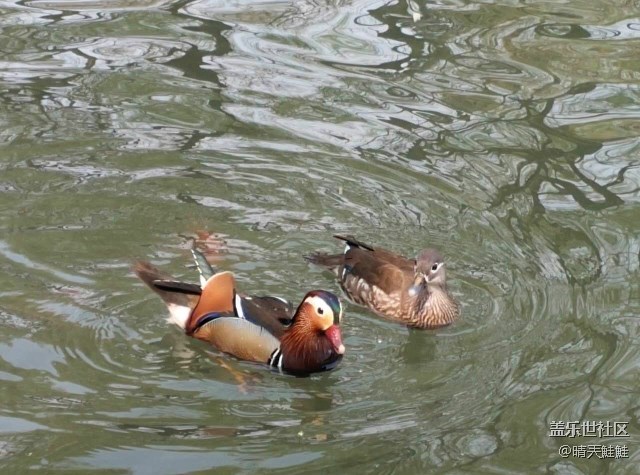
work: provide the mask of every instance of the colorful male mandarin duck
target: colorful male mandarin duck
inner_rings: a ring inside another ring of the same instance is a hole
[[[294,313],[288,301],[268,296],[246,296],[236,292],[234,276],[229,272],[215,273],[201,254],[194,250],[193,254],[200,273],[201,285],[180,282],[146,262],[137,262],[134,269],[138,277],[160,296],[167,306],[170,314],[169,321],[178,325],[188,335],[209,343],[218,349],[240,359],[267,364],[284,372],[296,374],[306,374],[333,369],[340,361],[345,351],[339,326],[342,316],[342,306],[337,296],[327,291],[317,290],[308,292]]]
[[[439,328],[450,324],[460,315],[459,306],[447,290],[444,258],[434,249],[423,250],[415,260],[403,257],[384,249],[376,248],[361,242],[350,236],[333,236],[346,242],[346,248],[343,254],[331,255],[316,253],[305,258],[311,262],[328,268],[335,273],[342,289],[349,298],[356,303],[368,307],[383,316],[401,322],[410,327],[428,329]]]

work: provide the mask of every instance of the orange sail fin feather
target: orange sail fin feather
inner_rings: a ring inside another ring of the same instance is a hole
[[[224,272],[214,275],[208,279],[202,290],[200,298],[197,304],[194,308],[184,330],[190,335],[198,325],[198,320],[205,314],[214,312],[223,313],[232,313],[234,310],[235,288],[235,279],[232,273],[228,272]]]

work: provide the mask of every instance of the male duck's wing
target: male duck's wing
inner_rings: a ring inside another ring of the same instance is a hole
[[[270,296],[251,296],[247,297],[236,297],[236,311],[240,317],[246,319],[270,332],[275,338],[280,338],[285,330],[291,322],[294,310],[291,304],[286,300]]]
[[[201,297],[191,316],[187,326],[187,332],[196,338],[208,342],[220,350],[235,356],[240,359],[264,363],[268,363],[271,356],[280,345],[279,339],[275,336],[277,332],[268,325],[264,324],[263,319],[256,317],[257,312],[252,311],[254,306],[248,304],[253,302],[243,297],[236,292],[234,276],[229,272],[222,272],[209,277],[204,284]]]
[[[238,293],[233,275],[229,272],[222,272],[213,274],[213,270],[200,252],[192,251],[202,280],[202,294],[187,326],[187,333],[203,326],[202,318],[206,316],[210,319],[213,314],[224,314],[226,319],[235,317],[240,320],[245,320],[266,331],[277,338],[283,333],[286,324],[290,321],[292,312],[290,304],[275,297],[245,297]],[[223,334],[228,327],[231,332],[246,327],[240,322],[229,322],[225,320],[220,330]],[[249,333],[262,334],[262,330],[258,331],[249,326]],[[221,326],[219,322],[206,328]]]

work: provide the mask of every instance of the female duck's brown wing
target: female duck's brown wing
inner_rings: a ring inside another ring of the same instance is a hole
[[[359,252],[355,250],[359,250],[364,251],[362,256],[369,256],[369,258],[382,264],[383,263],[389,264],[398,268],[412,273],[415,265],[415,259],[409,259],[383,248],[375,247],[358,240],[351,236],[334,235],[335,238],[345,241],[347,245],[344,254],[346,258],[351,252]]]
[[[321,252],[316,252],[304,256],[305,260],[314,264],[328,268],[337,274],[344,262],[346,252],[351,247],[355,247],[365,249],[370,251],[374,251],[373,247],[357,240],[351,236],[346,236],[334,235],[334,237],[347,242],[347,248],[343,254],[329,254]]]
[[[347,243],[343,254],[330,255],[318,253],[307,256],[307,260],[318,265],[327,267],[335,272],[345,291],[352,294],[356,292],[359,282],[363,282],[370,286],[376,286],[387,294],[410,286],[413,278],[415,261],[404,257],[382,248],[375,247],[358,240],[352,236],[335,235],[334,237]]]
[[[357,292],[361,289],[376,287],[388,294],[406,289],[412,284],[414,272],[412,262],[406,259],[386,251],[370,251],[357,247],[352,247],[344,254],[344,262],[339,271],[338,277],[345,290],[352,294]]]

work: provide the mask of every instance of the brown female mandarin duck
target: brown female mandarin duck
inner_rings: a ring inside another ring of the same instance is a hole
[[[340,286],[349,298],[356,303],[365,306],[386,317],[411,327],[430,329],[446,326],[453,322],[459,315],[459,306],[447,290],[446,281],[445,263],[438,251],[431,249],[423,250],[415,260],[403,257],[384,249],[376,248],[361,242],[350,236],[337,236],[333,236],[346,242],[346,248],[343,254],[331,255],[316,253],[306,257],[310,262],[329,268],[337,275]]]
[[[134,269],[138,277],[160,296],[167,306],[170,314],[169,321],[178,325],[188,335],[211,344],[220,350],[244,360],[267,364],[284,372],[296,374],[305,374],[332,369],[339,363],[345,351],[339,326],[342,315],[342,307],[338,297],[328,291],[318,290],[308,292],[294,313],[290,304],[282,299],[266,296],[246,296],[236,292],[234,276],[229,272],[215,273],[200,253],[193,251],[200,274],[201,285],[180,282],[146,262],[137,262]]]

